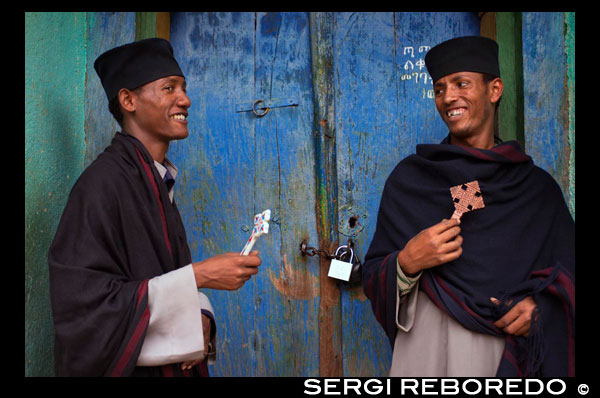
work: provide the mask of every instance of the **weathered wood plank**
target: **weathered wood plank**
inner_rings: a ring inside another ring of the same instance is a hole
[[[257,313],[256,329],[263,342],[264,358],[259,364],[258,375],[285,376],[318,374],[318,342],[319,337],[318,316],[319,290],[317,260],[303,257],[299,250],[300,242],[310,236],[317,236],[314,212],[315,203],[314,172],[314,147],[312,139],[313,112],[310,58],[309,22],[307,13],[257,13],[255,85],[255,98],[281,98],[298,97],[298,106],[272,109],[266,116],[251,121],[256,127],[257,168],[256,173],[256,204],[265,199],[265,207],[271,206],[277,220],[277,228],[264,246],[264,259],[273,266],[258,278],[257,283],[262,287],[264,307]]]
[[[315,163],[317,196],[315,209],[318,232],[318,247],[334,251],[337,243],[337,172],[335,138],[335,114],[334,101],[335,97],[333,59],[333,13],[310,13],[311,63],[315,115],[314,120]],[[319,374],[323,377],[343,376],[343,359],[341,308],[339,282],[327,276],[331,261],[326,258],[319,258],[320,272],[319,342]]]
[[[350,237],[356,242],[359,255],[363,260],[374,232],[381,193],[386,179],[393,168],[400,160],[414,152],[417,143],[439,143],[447,134],[447,129],[438,114],[433,101],[432,84],[423,61],[427,49],[457,35],[479,35],[479,21],[475,13],[336,13],[334,41],[335,55],[336,127],[339,221],[340,242]],[[381,328],[374,318],[369,303],[360,289],[346,289],[342,289],[342,328],[344,336],[344,374],[356,376],[382,376],[388,373],[391,357],[389,344]]]
[[[574,90],[574,78],[568,75],[567,55],[569,51],[574,51],[574,40],[566,47],[565,42],[566,20],[563,12],[528,12],[523,14],[523,61],[525,138],[526,150],[536,164],[550,173],[560,185],[574,215],[574,184],[574,159],[571,154],[574,149],[574,126],[571,130],[571,125],[574,121],[574,108],[570,107],[569,89]]]
[[[84,96],[86,57],[86,12],[26,12],[25,17],[25,265],[25,376],[50,377],[54,375],[54,334],[50,295],[48,265],[48,249],[52,241],[71,188],[83,169],[85,151],[84,128]]]
[[[506,140],[516,140],[525,145],[523,109],[523,86],[522,37],[521,33],[522,25],[520,12],[496,12],[496,17],[497,41],[499,45],[499,59],[501,75],[504,85],[504,91],[498,113],[498,132],[501,139]]]
[[[181,184],[176,196],[185,223],[194,261],[227,251],[239,251],[250,234],[253,215],[269,207],[273,215],[269,234],[261,238],[255,247],[260,251],[263,262],[258,275],[236,292],[207,291],[217,314],[219,356],[213,374],[229,376],[255,376],[318,375],[318,260],[303,258],[299,250],[301,240],[317,236],[314,214],[314,166],[312,140],[312,90],[310,74],[308,23],[306,14],[220,13],[172,13],[171,40],[186,75],[192,107],[190,114],[190,135],[186,140],[172,144],[168,155],[181,167]],[[272,109],[263,118],[257,118],[250,112],[236,112],[236,105],[256,100],[293,96],[299,99],[299,106]]]

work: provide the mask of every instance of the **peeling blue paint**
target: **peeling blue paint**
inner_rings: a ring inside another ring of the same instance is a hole
[[[264,261],[259,274],[237,292],[207,291],[217,312],[219,358],[210,371],[214,376],[319,376],[319,345],[322,323],[319,260],[302,256],[298,250],[301,240],[314,244],[325,231],[332,241],[352,238],[362,259],[373,234],[381,190],[390,170],[421,142],[439,142],[447,133],[430,96],[431,85],[418,62],[428,47],[454,36],[480,33],[476,13],[332,13],[330,64],[312,66],[318,72],[331,68],[330,93],[315,93],[311,68],[309,13],[173,13],[171,20],[171,41],[186,76],[191,103],[189,139],[172,143],[168,156],[181,168],[176,199],[182,213],[194,261],[227,251],[240,251],[253,215],[269,207],[273,212],[272,231],[256,245]],[[26,13],[26,154],[25,376],[53,375],[53,334],[48,293],[46,254],[69,190],[80,173],[108,144],[117,126],[107,109],[106,98],[92,66],[94,58],[108,48],[134,40],[136,13]],[[574,13],[523,13],[523,44],[526,142],[534,160],[557,179],[575,217],[575,72],[574,68],[575,30]],[[339,329],[326,332],[342,345],[343,376],[386,376],[391,356],[388,343],[361,289],[341,287],[338,302],[332,307],[341,314],[330,324]],[[259,120],[249,112],[235,113],[236,104],[263,99],[297,97],[298,106],[273,109]],[[316,159],[333,155],[316,144],[314,133],[322,118],[328,124],[329,148],[335,148],[335,181],[327,181],[334,173],[315,166]],[[318,200],[328,200],[321,216],[337,223],[322,230],[315,215]],[[315,121],[315,95],[334,95],[322,100],[331,105]]]
[[[571,211],[574,216],[574,122],[574,35],[565,36],[569,26],[574,29],[574,17],[564,18],[570,15],[560,12],[525,12],[523,16],[523,59],[525,140],[527,153],[531,156],[536,164],[551,174],[560,186]]]

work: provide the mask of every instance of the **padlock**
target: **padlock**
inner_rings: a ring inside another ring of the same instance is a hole
[[[350,262],[346,262],[341,260],[336,259],[332,259],[329,270],[328,275],[330,277],[342,280],[348,282],[353,268],[352,260],[353,258],[353,251],[350,247],[351,258],[350,256]],[[337,255],[340,249],[348,247],[346,246],[340,246],[336,251],[335,255]]]

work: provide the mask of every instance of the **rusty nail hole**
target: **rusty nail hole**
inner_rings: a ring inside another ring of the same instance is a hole
[[[349,220],[349,224],[350,228],[354,228],[356,225],[357,220],[358,222],[358,217],[354,216],[351,216]]]

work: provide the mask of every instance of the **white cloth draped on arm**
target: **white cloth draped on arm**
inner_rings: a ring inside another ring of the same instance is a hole
[[[150,279],[148,286],[148,296],[150,315],[149,325],[147,331],[137,363],[138,366],[158,366],[173,363],[201,359],[205,357],[204,346],[202,310],[208,311],[210,315],[214,314],[212,307],[207,297],[197,290],[192,265],[190,264],[184,267],[157,277]],[[213,349],[208,362],[213,363],[216,355]],[[216,346],[212,341],[212,347]]]

